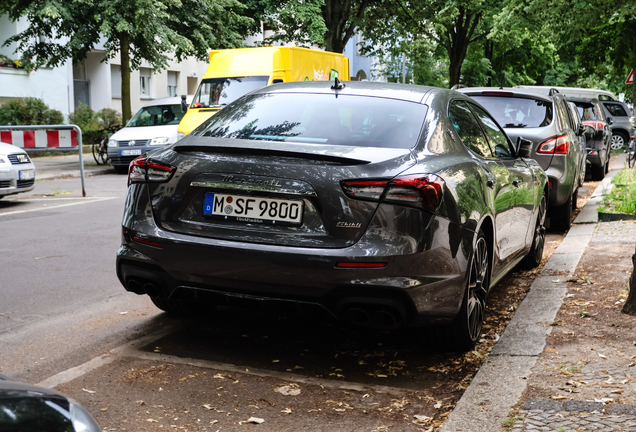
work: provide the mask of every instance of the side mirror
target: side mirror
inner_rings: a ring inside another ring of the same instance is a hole
[[[515,149],[517,157],[530,158],[532,155],[533,141],[529,140],[522,137],[518,137],[516,143]]]
[[[607,121],[608,125],[612,125],[614,123],[612,118],[611,117],[607,117]]]
[[[181,95],[181,109],[182,113],[186,113],[188,109],[188,105],[186,101],[186,95]]]
[[[584,135],[587,131],[587,126],[585,126],[581,123],[578,124],[577,135],[581,136]]]

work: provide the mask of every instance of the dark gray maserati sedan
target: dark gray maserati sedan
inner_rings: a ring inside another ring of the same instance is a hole
[[[216,305],[291,305],[301,310],[318,307],[341,319],[378,328],[435,326],[438,343],[445,349],[467,350],[479,339],[489,289],[520,261],[529,267],[538,266],[544,249],[547,177],[535,161],[528,158],[530,141],[520,139],[513,145],[496,121],[473,99],[451,90],[410,85],[335,81],[276,84],[257,90],[228,105],[181,141],[132,161],[129,171],[129,186],[123,219],[123,243],[117,254],[117,275],[127,291],[149,295],[157,307],[172,314],[211,313]]]

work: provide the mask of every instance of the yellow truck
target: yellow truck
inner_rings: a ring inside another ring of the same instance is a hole
[[[254,90],[268,85],[282,82],[332,80],[336,77],[341,80],[348,80],[350,76],[349,60],[342,54],[296,47],[262,47],[219,50],[210,51],[210,64],[186,113],[180,122],[178,128],[179,138],[185,136],[220,109],[240,97]]]

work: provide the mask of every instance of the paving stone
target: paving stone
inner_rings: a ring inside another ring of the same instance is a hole
[[[595,410],[600,411],[604,410],[604,406],[602,403],[583,401],[570,400],[565,402],[564,407],[565,411],[578,411],[591,412]]]
[[[528,399],[523,406],[524,410],[530,410],[531,412],[537,410],[541,413],[551,410],[559,411],[563,410],[563,402],[550,400],[546,399]]]
[[[609,414],[635,415],[636,415],[636,405],[622,404],[610,404],[606,409],[606,412]]]

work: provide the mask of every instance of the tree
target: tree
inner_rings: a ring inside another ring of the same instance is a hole
[[[307,0],[303,1],[293,0],[250,0],[247,7],[258,11],[262,20],[278,33],[270,41],[294,42],[306,45],[316,44],[324,47],[326,51],[342,53],[348,41],[355,33],[366,13],[372,6],[380,4],[380,0]]]
[[[114,58],[119,52],[121,56],[122,100],[122,116],[125,123],[131,116],[130,91],[130,70],[138,68],[144,59],[158,71],[166,66],[168,58],[173,54],[178,61],[190,55],[206,62],[209,49],[228,48],[242,46],[245,35],[256,28],[254,20],[241,14],[244,8],[237,0],[87,0],[62,1],[36,0],[4,0],[0,5],[0,14],[8,13],[13,21],[25,16],[29,21],[29,25],[25,31],[8,39],[5,44],[16,42],[19,50],[25,58],[32,58],[36,69],[44,65],[54,67],[64,63],[69,58],[76,62],[84,60],[89,52],[102,42],[109,58]]]

